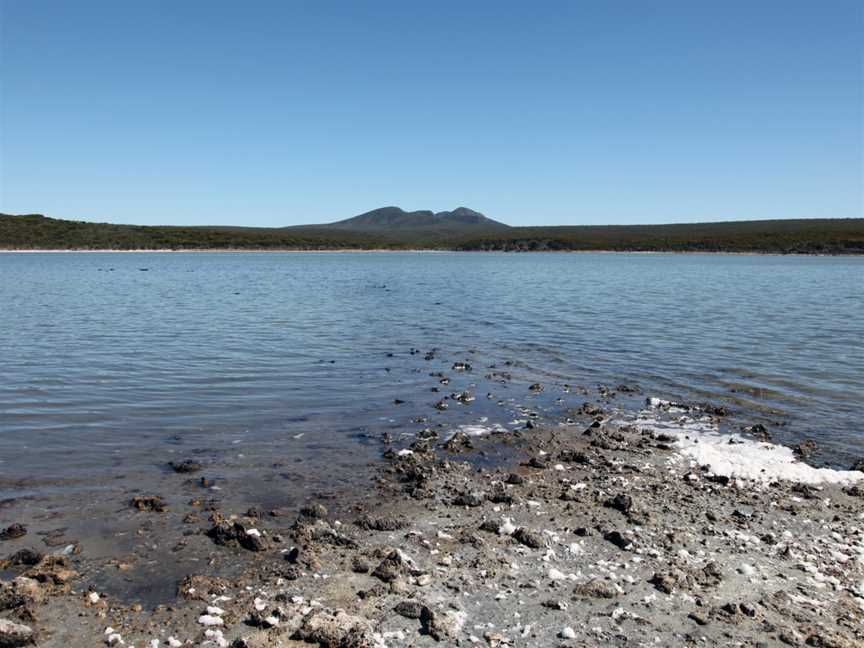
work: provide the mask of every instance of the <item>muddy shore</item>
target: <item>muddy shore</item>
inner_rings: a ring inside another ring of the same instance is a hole
[[[478,437],[428,428],[414,440],[382,447],[384,458],[365,497],[346,503],[323,500],[297,510],[224,510],[205,497],[192,498],[179,510],[146,493],[128,502],[137,524],[128,531],[146,539],[149,552],[104,566],[70,545],[45,553],[25,534],[3,540],[0,646],[218,646],[223,647],[488,645],[493,646],[797,646],[850,647],[864,645],[864,492],[863,473],[811,469],[795,462],[791,473],[775,475],[770,465],[743,479],[725,464],[700,465],[693,454],[694,430],[717,423],[725,412],[658,402],[628,417],[592,403],[562,423]],[[96,573],[141,579],[166,553],[183,549],[195,557],[172,602],[151,608],[115,599],[101,591]],[[757,456],[757,440],[726,440],[742,456]],[[195,475],[195,465],[174,466]]]

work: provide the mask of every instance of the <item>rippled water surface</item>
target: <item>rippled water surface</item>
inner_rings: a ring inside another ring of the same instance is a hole
[[[0,254],[0,490],[13,497],[54,489],[100,488],[117,479],[158,471],[179,451],[229,463],[247,477],[236,487],[267,491],[259,466],[265,462],[296,488],[323,488],[350,477],[377,454],[367,439],[383,430],[417,429],[416,416],[453,424],[484,420],[508,424],[514,412],[494,409],[490,402],[526,393],[527,383],[542,382],[550,405],[563,384],[636,384],[647,394],[722,402],[754,419],[773,422],[782,440],[817,437],[828,460],[844,463],[864,453],[864,259],[722,255],[383,253],[375,254],[83,253],[75,254]],[[515,379],[490,398],[440,413],[430,406],[445,393],[431,393],[439,371],[449,374],[454,360],[472,361],[476,371],[454,387],[488,390],[476,382],[489,366],[506,367]],[[576,406],[585,399],[574,398],[557,406]]]

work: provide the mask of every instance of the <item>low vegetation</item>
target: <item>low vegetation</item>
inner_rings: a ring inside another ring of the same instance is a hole
[[[159,249],[185,250],[198,249],[319,250],[342,249],[428,249],[502,251],[600,251],[745,252],[847,254],[864,254],[864,219],[803,219],[660,225],[531,227],[470,227],[377,229],[339,228],[338,224],[276,228],[149,226],[120,225],[63,220],[37,215],[0,215],[0,249],[105,249],[128,250]]]

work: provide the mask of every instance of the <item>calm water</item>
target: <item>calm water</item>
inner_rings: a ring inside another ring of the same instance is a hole
[[[775,436],[785,441],[808,436],[819,439],[824,459],[842,464],[864,454],[864,259],[752,256],[580,254],[91,254],[0,254],[0,489],[5,497],[108,488],[111,483],[163,475],[167,459],[195,455],[222,467],[218,474],[251,496],[274,490],[263,464],[293,489],[321,489],[352,479],[380,450],[368,440],[386,430],[399,434],[418,430],[417,415],[450,425],[483,421],[511,426],[528,383],[539,381],[547,387],[534,405],[548,412],[581,404],[585,397],[561,392],[561,384],[639,384],[645,394],[726,402],[748,420],[780,423]],[[452,389],[476,389],[477,402],[438,413],[430,404]],[[453,360],[469,360],[476,368],[435,395],[438,370],[449,374]],[[515,380],[506,386],[482,380],[489,365],[507,362]],[[440,349],[432,360],[423,360],[426,350]]]

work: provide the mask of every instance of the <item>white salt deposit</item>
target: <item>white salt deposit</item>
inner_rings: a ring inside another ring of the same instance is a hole
[[[784,446],[744,439],[736,435],[716,435],[693,436],[678,439],[676,446],[684,456],[700,466],[708,466],[711,472],[717,475],[766,482],[784,480],[810,484],[832,483],[836,484],[851,483],[864,478],[864,472],[816,468],[796,460],[792,450]]]
[[[816,485],[825,483],[844,484],[864,479],[863,472],[813,467],[796,459],[792,450],[784,446],[758,441],[735,434],[721,434],[716,422],[710,417],[679,416],[673,420],[664,419],[654,410],[643,410],[633,422],[640,429],[676,436],[675,446],[681,456],[696,466],[707,466],[712,474],[733,478],[751,480],[765,483],[784,480]],[[655,408],[667,404],[652,397],[648,402]]]
[[[458,430],[469,436],[483,436],[495,433],[504,433],[508,430],[498,423],[490,425],[476,424],[467,424],[458,426]]]

